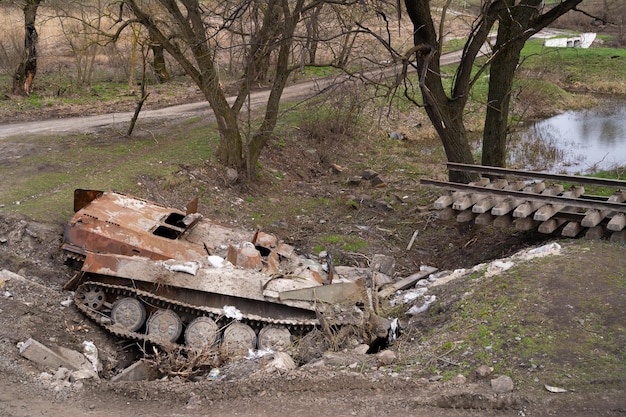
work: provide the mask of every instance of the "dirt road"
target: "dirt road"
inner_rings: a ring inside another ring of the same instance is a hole
[[[0,125],[0,139],[22,135],[36,135],[92,133],[104,128],[119,128],[125,132],[128,123],[133,116],[134,112],[129,111],[125,112],[112,113],[97,115],[32,121],[6,124]],[[207,102],[205,101],[172,106],[153,110],[142,110],[138,119],[143,121],[160,120],[183,120],[194,117],[206,117],[206,122],[215,120],[214,115]],[[353,81],[348,77],[343,75],[333,78],[328,78],[308,81],[292,85],[286,88],[280,100],[287,102],[301,100],[315,95],[337,84],[348,82],[359,82],[355,79]],[[258,109],[265,105],[269,96],[269,90],[251,92],[249,103],[251,109]],[[399,67],[390,67],[382,70],[369,71],[363,75],[369,79],[389,77],[397,72]],[[441,56],[442,65],[447,65],[458,61],[462,53],[458,51]],[[235,98],[231,97],[227,99],[231,104]]]

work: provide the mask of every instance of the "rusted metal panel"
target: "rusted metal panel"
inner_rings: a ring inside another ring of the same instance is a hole
[[[95,199],[102,195],[103,193],[102,191],[94,190],[90,190],[76,189],[74,192],[74,212],[78,211],[89,204]]]
[[[201,216],[197,214],[191,215],[189,223],[185,224],[186,216],[184,212],[162,206],[156,203],[119,193],[90,190],[77,190],[75,194],[75,207],[77,211],[66,227],[64,235],[63,249],[83,255],[89,252],[111,253],[146,257],[152,259],[197,259],[207,254],[204,245],[186,240],[185,233],[198,222]]]
[[[280,292],[279,296],[281,301],[294,300],[307,301],[314,302],[318,301],[332,304],[344,302],[348,300],[363,300],[362,294],[364,287],[355,282],[347,282],[343,283],[338,283],[330,285],[318,286]]]

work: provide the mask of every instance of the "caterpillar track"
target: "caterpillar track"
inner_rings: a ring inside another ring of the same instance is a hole
[[[79,310],[109,333],[122,339],[158,346],[168,351],[178,344],[183,344],[190,349],[200,349],[220,343],[224,336],[217,331],[213,334],[206,335],[190,334],[183,331],[182,327],[174,333],[154,331],[146,326],[147,319],[145,315],[135,331],[115,322],[111,315],[112,306],[120,300],[129,299],[139,300],[147,311],[154,313],[160,311],[169,311],[175,313],[181,320],[181,324],[189,330],[189,324],[198,318],[209,319],[215,323],[218,329],[225,329],[237,323],[248,326],[261,336],[253,346],[252,340],[232,338],[224,342],[233,350],[253,348],[257,345],[261,348],[275,348],[274,344],[286,343],[289,339],[277,340],[276,331],[262,333],[262,329],[286,329],[290,335],[302,335],[320,324],[318,320],[276,320],[250,314],[242,315],[238,321],[227,317],[223,309],[200,306],[179,302],[144,291],[121,285],[113,285],[90,281],[80,284],[75,293],[75,303]],[[102,298],[99,302],[94,294],[100,294]]]
[[[195,349],[220,343],[229,350],[244,350],[277,346],[311,330],[323,321],[340,326],[344,324],[363,324],[366,319],[370,329],[375,321],[373,336],[381,337],[380,327],[388,327],[386,320],[354,308],[369,305],[365,277],[342,278],[337,275],[330,256],[314,259],[297,254],[295,249],[271,235],[259,231],[249,234],[210,221],[197,212],[197,201],[193,201],[182,211],[121,193],[92,190],[75,190],[74,208],[76,212],[66,227],[62,247],[67,252],[68,265],[78,267],[79,271],[63,288],[75,291],[75,304],[85,315],[115,336],[168,349],[177,345]],[[375,339],[362,341],[369,344]]]

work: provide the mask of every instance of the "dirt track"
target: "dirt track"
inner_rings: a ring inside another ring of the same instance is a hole
[[[124,129],[133,116],[133,111],[126,112],[114,113],[75,117],[0,124],[0,139],[12,136],[27,135],[39,135],[85,133],[92,133],[104,128],[115,128],[122,125]],[[158,120],[182,120],[203,115],[208,122],[215,119],[207,101],[201,102],[177,105],[153,110],[143,110],[140,114],[139,120],[145,121]],[[332,85],[336,81],[333,79],[320,79],[296,84],[287,87],[280,100],[287,102],[301,100],[316,94]],[[252,109],[258,109],[264,106],[269,96],[269,90],[251,92],[249,104]],[[441,62],[443,66],[457,61],[460,56],[460,51],[443,55]],[[393,67],[382,71],[372,71],[365,75],[370,78],[384,74],[388,75],[395,72],[397,68]],[[233,102],[235,97],[230,97],[228,101]],[[345,81],[346,77],[339,77]]]

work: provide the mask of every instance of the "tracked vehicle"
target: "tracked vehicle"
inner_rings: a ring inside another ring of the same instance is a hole
[[[386,321],[354,307],[367,305],[367,290],[363,279],[345,280],[333,273],[334,268],[330,262],[322,263],[297,254],[294,248],[263,232],[248,233],[218,224],[197,213],[197,200],[187,205],[185,212],[125,194],[110,191],[76,190],[74,206],[75,213],[65,229],[62,247],[68,254],[68,263],[79,270],[66,285],[66,289],[75,291],[75,302],[80,310],[111,333],[124,338],[165,346],[180,345],[196,349],[219,343],[228,350],[237,351],[252,348],[269,348],[288,343],[294,335],[300,335],[329,320],[339,325],[367,321],[379,336],[386,331]]]

